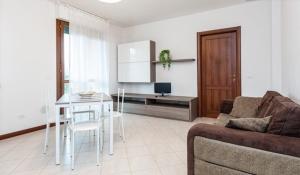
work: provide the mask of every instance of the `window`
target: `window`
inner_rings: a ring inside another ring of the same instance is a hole
[[[69,93],[69,84],[70,76],[69,72],[70,74],[69,65],[69,57],[70,59],[69,55],[70,47],[69,45],[70,41],[69,32],[69,28],[70,27],[66,26],[64,28],[64,61],[63,59],[64,65],[64,77],[63,75],[64,81],[64,90],[63,88],[64,93]]]
[[[64,93],[68,93],[69,91],[69,48],[69,38],[70,40],[69,33],[69,24],[68,22],[57,19],[56,24],[56,38],[57,58],[57,66],[56,70],[57,78],[57,99],[59,99]]]

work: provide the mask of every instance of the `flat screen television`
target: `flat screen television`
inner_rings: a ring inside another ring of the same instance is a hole
[[[157,93],[161,94],[161,96],[165,96],[163,95],[171,93],[171,83],[161,82],[159,83],[155,83],[154,86],[154,92]]]

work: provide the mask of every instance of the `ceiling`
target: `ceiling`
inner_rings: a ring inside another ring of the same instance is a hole
[[[242,3],[249,1],[250,0],[124,0],[118,3],[114,4],[109,4],[103,3],[97,0],[62,0],[62,1],[84,10],[89,12],[103,17],[110,20],[114,24],[125,27],[135,25],[156,21],[164,19],[176,17],[219,8],[225,7]]]

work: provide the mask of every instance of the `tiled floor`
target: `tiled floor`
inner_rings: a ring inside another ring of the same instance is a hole
[[[0,174],[3,175],[11,174],[16,175],[73,175],[77,174],[88,175],[159,175],[186,175],[186,136],[189,129],[193,124],[201,122],[204,123],[211,123],[215,120],[206,118],[200,118],[193,122],[186,122],[156,118],[137,115],[125,114],[126,143],[122,142],[118,134],[117,128],[115,128],[115,135],[114,156],[108,155],[108,132],[106,132],[104,151],[101,157],[101,162],[100,166],[96,166],[95,143],[95,139],[92,133],[87,132],[78,134],[76,146],[76,163],[74,172],[70,167],[70,142],[68,137],[64,139],[64,148],[61,153],[62,157],[61,165],[55,166],[55,140],[54,138],[55,132],[54,128],[51,129],[50,144],[46,155],[42,154],[44,137],[44,130],[24,135],[6,140],[0,141]]]

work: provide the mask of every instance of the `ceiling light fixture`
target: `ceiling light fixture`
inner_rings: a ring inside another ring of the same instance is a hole
[[[99,0],[100,2],[109,3],[117,3],[123,0]]]

